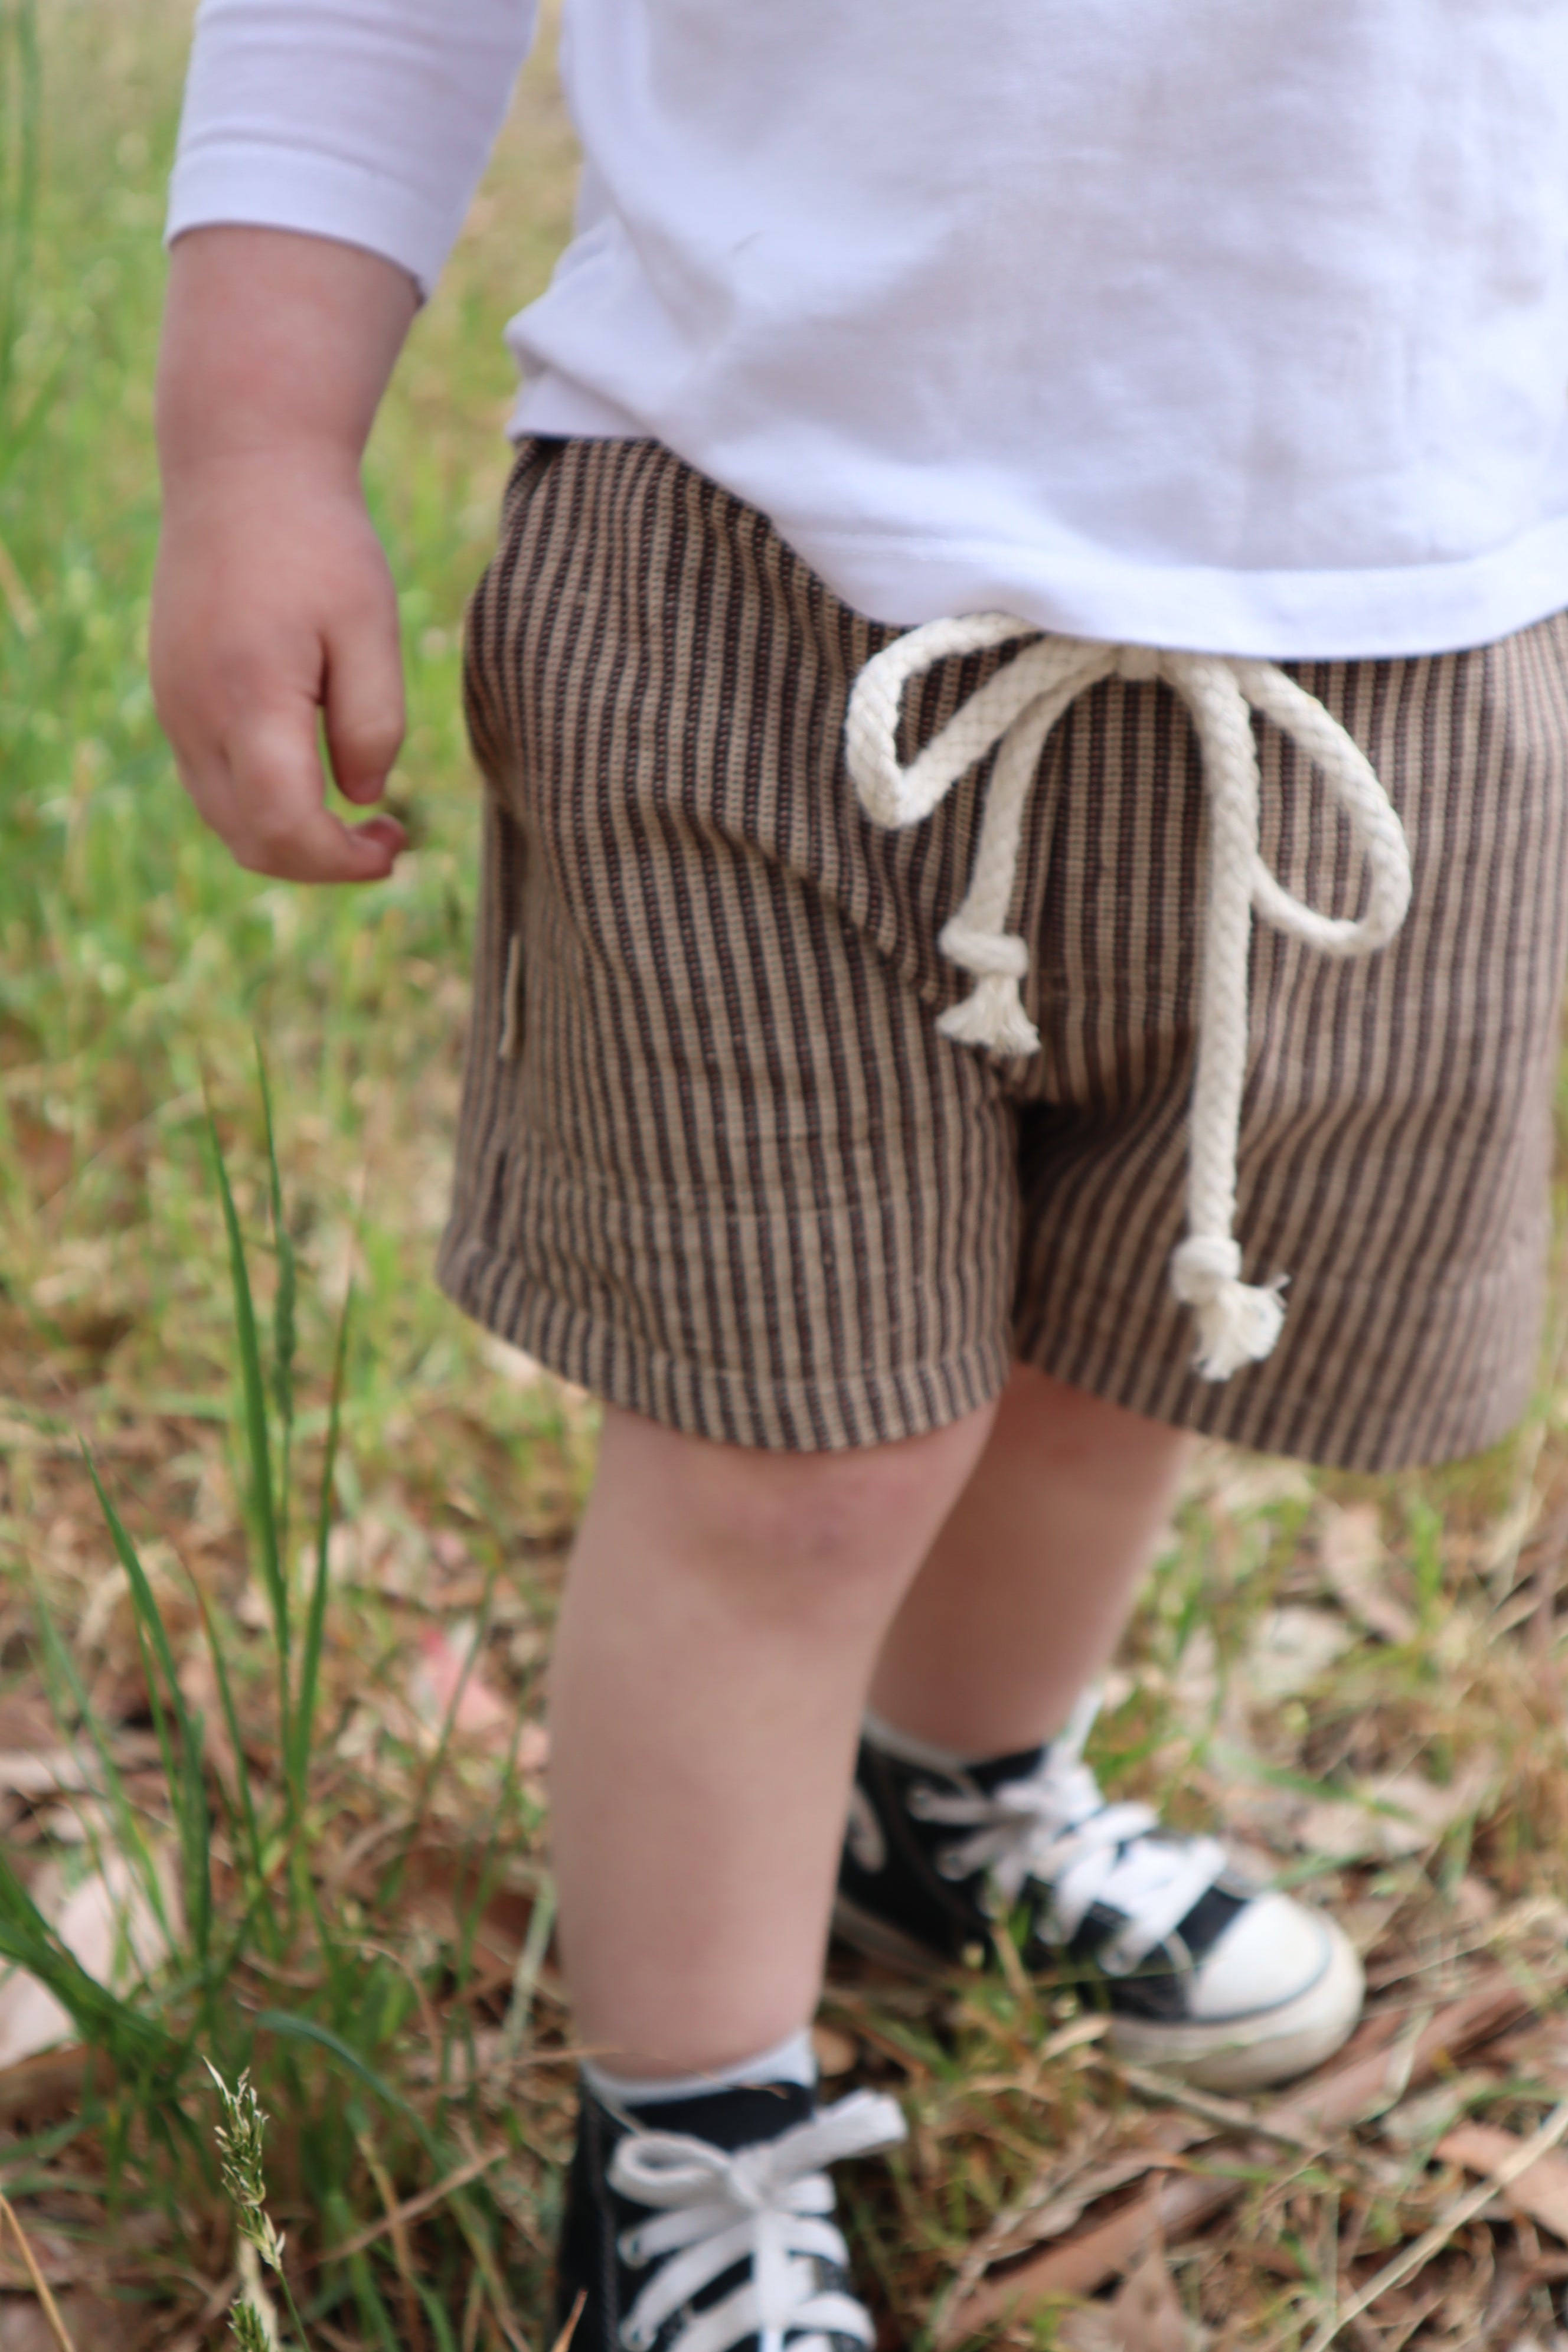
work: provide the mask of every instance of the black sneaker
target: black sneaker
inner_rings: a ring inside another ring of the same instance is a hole
[[[1218,1841],[1168,1832],[1147,1805],[1108,1803],[1082,1757],[1097,1703],[1091,1696],[1051,1746],[954,1770],[901,1736],[876,1727],[861,1741],[835,1913],[836,1931],[856,1948],[894,1965],[921,1969],[984,1958],[995,1919],[1024,1914],[1026,1958],[1059,1981],[1077,1981],[1110,2012],[1111,2046],[1130,2061],[1174,2070],[1214,2089],[1249,2089],[1289,2079],[1318,2064],[1345,2042],[1360,2013],[1364,1980],[1355,1952],[1335,1922],[1276,1890],[1257,1888],[1236,1872]]]
[[[865,2091],[819,2111],[812,2090],[787,2083],[748,2085],[626,2110],[610,2107],[584,2084],[560,2252],[557,2325],[566,2326],[581,2299],[572,2352],[866,2352],[875,2340],[870,2316],[850,2291],[846,2242],[828,2217],[836,2200],[826,2166],[892,2146],[904,2137],[903,2116],[892,2099]]]

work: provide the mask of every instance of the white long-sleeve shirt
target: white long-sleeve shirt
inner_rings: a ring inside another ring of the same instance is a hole
[[[526,378],[516,430],[652,436],[764,511],[841,596],[895,624],[993,608],[1088,637],[1276,656],[1414,653],[1481,643],[1568,604],[1568,0],[566,0],[563,75],[585,157],[579,230],[547,291],[508,331]],[[342,238],[392,257],[429,288],[461,223],[531,36],[533,0],[203,0],[172,198],[170,234],[216,221],[271,225]]]

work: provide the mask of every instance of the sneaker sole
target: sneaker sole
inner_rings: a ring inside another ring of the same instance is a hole
[[[1354,1949],[1333,1920],[1322,1919],[1329,1951],[1321,1973],[1302,1993],[1279,2007],[1240,2020],[1181,2023],[1114,2016],[1108,2039],[1111,2051],[1130,2063],[1173,2074],[1206,2089],[1227,2093],[1260,2089],[1294,2079],[1322,2063],[1347,2041],[1360,2016],[1364,1994],[1364,1974]],[[835,1901],[833,1932],[855,1949],[907,1975],[929,1979],[951,1964],[841,1894]]]
[[[1364,1975],[1358,1955],[1336,1923],[1321,1920],[1329,1948],[1322,1971],[1302,1993],[1271,2010],[1239,2020],[1198,2021],[1189,2024],[1116,2017],[1108,2039],[1117,2054],[1135,2063],[1176,2075],[1204,2088],[1220,2092],[1249,2092],[1295,2079],[1321,2064],[1346,2042],[1360,2016],[1364,1996]]]

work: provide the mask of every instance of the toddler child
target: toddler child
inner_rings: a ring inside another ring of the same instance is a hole
[[[1568,744],[1568,0],[1302,8],[1292,0],[566,0],[564,76],[585,155],[578,229],[548,291],[510,331],[525,378],[500,543],[469,614],[468,717],[487,789],[474,1020],[443,1283],[467,1311],[605,1401],[601,1461],[568,1576],[552,1670],[552,1820],[563,1957],[587,2063],[560,2277],[584,2352],[846,2352],[872,2336],[847,2277],[826,2168],[897,2137],[897,2106],[869,2093],[818,2108],[808,2034],[829,1927],[901,1964],[942,1969],[1012,1919],[1042,1978],[1092,1984],[1121,2051],[1223,2087],[1279,2081],[1330,2053],[1358,2014],[1360,1968],[1335,1924],[1099,1789],[1083,1758],[1093,1698],[1197,1433],[1367,1471],[1449,1457],[1498,1437],[1527,1397],[1542,1301]],[[395,598],[360,493],[360,452],[403,336],[461,223],[531,30],[525,0],[203,0],[174,184],[159,425],[167,496],[152,648],[158,702],[188,791],[245,866],[300,881],[375,881],[403,846],[388,815],[347,825],[327,807],[317,728],[349,802],[377,802],[402,730]]]

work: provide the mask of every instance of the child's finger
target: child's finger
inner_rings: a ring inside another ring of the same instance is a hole
[[[344,796],[362,804],[380,799],[405,731],[405,706],[396,610],[389,591],[384,604],[333,625],[325,650],[323,715],[326,737],[335,781]]]
[[[222,791],[211,794],[215,806],[202,811],[223,836],[239,863],[249,870],[287,880],[318,883],[374,881],[389,875],[406,840],[402,827],[388,816],[378,816],[361,826],[349,826],[324,805],[325,785],[313,741],[313,725],[307,739],[275,728],[254,733],[234,748]]]

